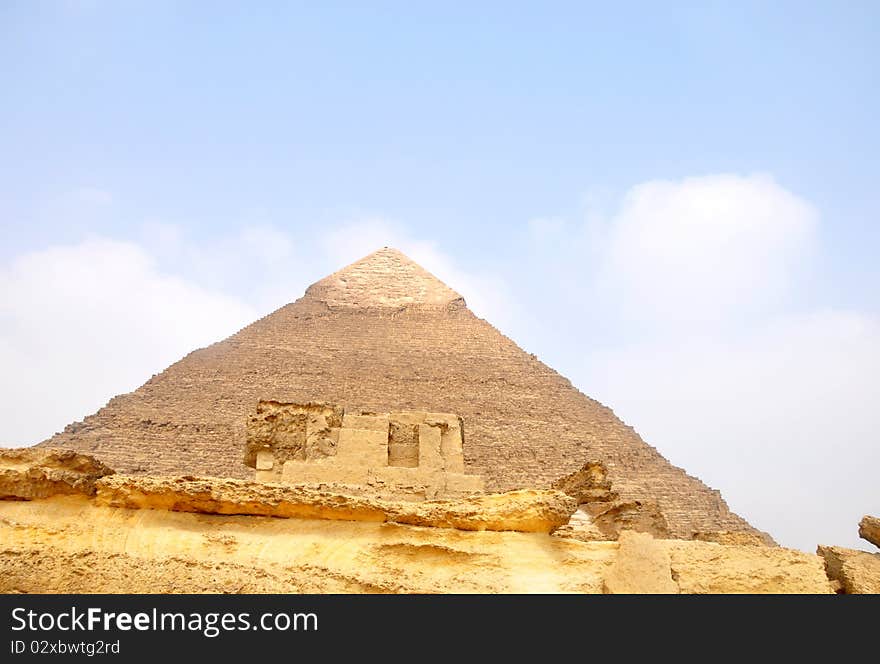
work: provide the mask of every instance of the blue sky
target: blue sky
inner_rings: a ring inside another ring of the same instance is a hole
[[[70,0],[63,2],[7,2],[0,4],[0,283],[4,283],[0,357],[33,377],[28,388],[8,370],[1,392],[13,408],[0,442],[33,443],[149,377],[197,345],[208,343],[301,294],[307,284],[384,244],[396,244],[462,292],[476,311],[620,414],[671,460],[721,490],[734,508],[793,547],[832,542],[860,547],[854,526],[863,513],[880,511],[880,498],[866,469],[879,460],[871,373],[880,363],[878,246],[880,103],[877,3],[419,3],[209,3]],[[26,408],[56,381],[66,392],[36,416]],[[834,497],[830,506],[816,485],[823,472]],[[791,498],[784,500],[769,486],[777,480]],[[814,516],[791,521],[795,507]]]

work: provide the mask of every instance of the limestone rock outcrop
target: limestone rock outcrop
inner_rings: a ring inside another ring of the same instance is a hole
[[[664,540],[662,543],[669,553],[673,577],[677,582],[681,593],[694,594],[745,593],[786,593],[809,594],[834,592],[820,557],[781,547],[739,546],[689,540]]]
[[[561,526],[553,532],[554,536],[561,538],[570,539],[587,542],[596,541],[611,541],[615,538],[609,536],[594,524],[592,518],[587,512],[584,505],[579,505],[577,509],[571,517],[568,523]]]
[[[666,549],[648,533],[625,531],[619,534],[618,540],[619,546],[617,555],[613,564],[606,572],[603,581],[604,592],[610,594],[677,594],[680,588],[672,577],[670,557]]]
[[[567,522],[577,507],[572,499],[561,492],[542,490],[519,490],[500,494],[491,494],[456,500],[430,501],[419,503],[399,503],[390,510],[389,521],[408,525],[453,528],[463,530],[489,530],[498,531],[507,530],[525,532],[549,533]]]
[[[96,505],[130,509],[152,509],[209,514],[266,516],[275,517],[398,523],[439,528],[549,533],[568,521],[576,506],[571,498],[561,492],[542,490],[525,490],[462,499],[417,502],[405,501],[396,502],[344,493],[345,488],[332,485],[285,485],[231,479],[183,477],[161,478],[114,475],[97,482]]]
[[[32,501],[0,501],[0,592],[128,593],[437,593],[597,593],[627,590],[610,573],[621,550],[618,541],[583,542],[561,539],[541,532],[479,531],[414,526],[380,521],[355,521],[314,518],[281,518],[112,507],[86,495],[60,495]],[[655,540],[669,555],[672,577],[683,592],[831,593],[819,556],[781,548],[727,546],[708,542]]]
[[[613,560],[616,543],[578,544],[537,533],[421,527],[378,521],[354,521],[304,518],[286,519],[245,515],[227,515],[108,507],[82,497],[61,496],[40,501],[0,503],[0,592],[167,593],[568,593],[601,593],[603,571]]]
[[[838,584],[837,591],[849,594],[880,594],[880,553],[872,553],[835,546],[819,546],[816,551],[824,560],[827,576]]]
[[[867,515],[862,518],[859,524],[859,534],[861,538],[873,544],[878,547],[880,547],[880,518]]]
[[[650,500],[620,500],[617,492],[613,490],[604,464],[597,461],[588,461],[580,469],[553,482],[550,486],[571,496],[578,502],[578,510],[568,524],[557,530],[557,536],[583,541],[616,540],[622,531],[633,531],[647,533],[662,538],[671,536],[668,524],[657,502]]]
[[[612,490],[611,482],[608,478],[606,468],[601,462],[590,461],[576,471],[560,478],[551,484],[551,488],[562,491],[574,498],[578,504],[601,502],[610,502],[618,499],[618,494]]]
[[[636,592],[794,592],[831,593],[821,557],[785,549],[657,539],[647,534],[624,530],[619,541],[570,541],[548,534],[575,512],[576,500],[555,490],[525,490],[446,501],[384,501],[367,491],[360,495],[342,493],[351,487],[282,485],[217,478],[173,477],[163,478],[118,475],[87,456],[64,452],[11,450],[3,455],[4,469],[16,471],[15,482],[6,484],[0,505],[0,592],[113,593],[198,593],[221,592],[293,593],[573,592],[577,593]]]
[[[32,500],[60,494],[76,494],[95,495],[95,482],[100,478],[113,473],[112,469],[90,456],[71,451],[46,448],[20,448],[0,450],[0,500]]]
[[[776,546],[776,543],[764,533],[740,531],[713,531],[709,532],[697,532],[693,534],[692,539],[701,541],[714,542],[722,544],[742,546]]]
[[[643,500],[617,501],[609,503],[595,503],[587,505],[586,509],[592,520],[593,525],[608,539],[617,539],[621,532],[627,530],[651,534],[657,538],[667,538],[671,536],[666,520],[657,503],[653,501]]]

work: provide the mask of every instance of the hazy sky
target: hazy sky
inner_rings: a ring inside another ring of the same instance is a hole
[[[721,491],[732,508],[785,544],[812,551],[819,542],[869,548],[855,533],[861,515],[880,512],[880,264],[880,74],[877,3],[537,3],[309,3],[252,3],[72,0],[55,2],[0,2],[0,442],[11,445],[35,443],[138,385],[197,346],[209,344],[300,295],[309,283],[383,245],[395,245],[463,293],[472,309],[616,412],[671,461]]]

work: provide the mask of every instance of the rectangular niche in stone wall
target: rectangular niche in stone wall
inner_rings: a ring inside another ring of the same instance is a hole
[[[388,466],[416,468],[419,464],[419,437],[417,424],[405,423],[391,421],[390,426],[390,432],[388,448]]]

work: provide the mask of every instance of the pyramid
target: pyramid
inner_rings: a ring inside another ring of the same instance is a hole
[[[300,299],[284,306],[224,340],[191,353],[131,393],[114,397],[105,407],[40,444],[88,452],[121,472],[157,475],[187,474],[250,478],[254,472],[243,464],[246,417],[261,399],[300,403],[321,401],[374,411],[416,410],[456,413],[463,416],[465,472],[483,476],[488,491],[546,486],[590,461],[602,461],[622,499],[657,500],[674,535],[687,538],[695,531],[754,530],[745,520],[731,512],[719,493],[668,462],[608,408],[578,391],[569,381],[468,310],[464,298],[394,248],[384,248],[311,285]]]

